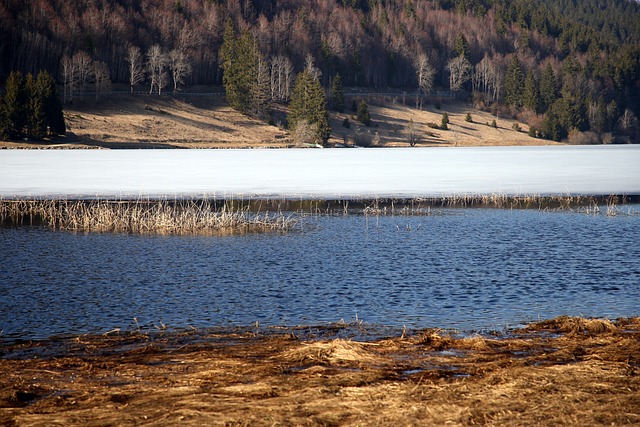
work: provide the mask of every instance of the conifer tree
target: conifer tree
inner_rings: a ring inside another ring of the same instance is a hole
[[[526,78],[524,84],[524,88],[523,101],[524,107],[530,110],[535,113],[538,113],[540,109],[540,92],[538,78],[533,70],[529,70]]]
[[[27,130],[27,134],[30,138],[38,140],[43,139],[47,133],[47,128],[43,103],[43,98],[40,89],[37,85],[37,81],[31,74],[27,74],[25,81],[25,86],[28,97],[28,104],[27,122],[26,126]]]
[[[455,41],[455,45],[454,47],[457,54],[457,56],[462,57],[468,60],[469,60],[470,53],[470,49],[468,41],[466,39],[463,34],[459,34]]]
[[[54,78],[46,71],[38,73],[36,84],[36,89],[42,101],[45,121],[45,127],[48,127],[49,135],[64,135],[66,132],[66,126],[61,102]]]
[[[546,112],[550,107],[558,98],[558,90],[554,71],[549,62],[543,71],[540,83],[540,103],[541,101],[540,110],[542,112]]]
[[[344,112],[345,102],[343,88],[342,78],[341,78],[340,74],[336,74],[335,78],[333,79],[331,91],[331,102],[335,110],[339,112]]]
[[[326,106],[324,92],[318,79],[307,69],[298,75],[296,79],[289,109],[288,122],[289,128],[293,130],[302,123],[317,127],[316,130],[317,140],[325,146],[330,134],[329,116]]]
[[[520,108],[523,106],[523,92],[525,76],[524,73],[524,69],[517,56],[514,55],[507,69],[505,80],[505,99],[508,105]]]
[[[9,138],[9,132],[11,123],[9,121],[6,113],[4,107],[4,102],[3,98],[0,98],[0,140],[4,140]]]
[[[6,134],[10,138],[18,138],[23,131],[28,119],[27,108],[27,103],[28,99],[25,86],[24,80],[20,72],[11,72],[8,77],[5,83],[5,93],[3,99],[3,109],[7,126]]]
[[[449,119],[448,114],[449,113],[444,112],[442,115],[440,129],[444,130],[448,130]]]
[[[224,41],[220,51],[223,71],[223,82],[225,87],[227,102],[236,110],[255,117],[264,118],[269,115],[270,86],[269,66],[259,50],[256,38],[247,31],[238,36],[232,22],[228,21],[224,35]]]
[[[370,126],[371,122],[370,115],[368,107],[368,105],[364,99],[363,99],[358,106],[356,117],[358,120],[366,126]]]

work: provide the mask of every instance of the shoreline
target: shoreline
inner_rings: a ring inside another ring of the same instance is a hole
[[[2,345],[0,372],[0,423],[7,425],[136,425],[141,424],[172,425],[178,422],[188,425],[328,425],[397,424],[461,425],[484,424],[520,426],[541,424],[570,425],[638,424],[640,415],[640,318],[609,320],[560,317],[498,334],[456,336],[444,330],[428,329],[366,341],[323,336],[311,337],[290,330],[268,336],[246,330],[228,334],[188,332],[161,334],[153,338],[137,331],[107,335],[70,337],[60,341]],[[59,349],[46,353],[55,343]]]

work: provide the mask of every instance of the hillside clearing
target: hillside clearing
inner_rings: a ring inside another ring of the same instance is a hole
[[[183,96],[113,95],[97,104],[92,101],[79,102],[66,108],[65,115],[68,131],[65,137],[43,142],[22,141],[0,142],[0,148],[258,148],[285,148],[295,146],[286,129],[250,118],[230,108],[221,95]],[[367,145],[379,140],[379,145],[385,147],[407,147],[411,120],[418,139],[416,146],[485,146],[508,145],[550,145],[554,142],[528,137],[526,126],[520,124],[522,131],[512,130],[516,120],[498,118],[459,102],[443,104],[439,110],[429,105],[423,111],[398,103],[391,102],[381,106],[373,103],[369,106],[373,125],[366,127],[358,122],[350,113],[331,113],[332,134],[328,144]],[[449,130],[432,129],[428,124],[440,124],[443,111],[447,112],[450,120]],[[284,107],[276,105],[274,115],[278,124],[284,123],[287,111]],[[464,121],[467,113],[471,114],[473,122]],[[496,119],[496,129],[490,125]],[[350,123],[345,127],[345,118]]]

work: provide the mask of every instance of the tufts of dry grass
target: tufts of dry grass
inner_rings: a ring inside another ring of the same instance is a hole
[[[254,213],[247,207],[229,207],[228,203],[219,207],[213,202],[205,200],[108,201],[104,200],[56,200],[36,199],[34,200],[0,200],[0,223],[11,224],[41,224],[53,229],[80,232],[105,232],[147,234],[228,234],[248,232],[268,232],[289,230],[295,222],[293,218],[282,213]]]
[[[578,317],[561,316],[556,318],[531,325],[526,329],[533,331],[550,331],[572,335],[591,335],[605,333],[614,333],[619,331],[619,327],[608,319],[590,319]]]
[[[368,350],[366,347],[374,344],[363,343],[340,339],[336,339],[329,341],[308,342],[292,349],[279,356],[279,359],[291,363],[303,363],[327,366],[338,366],[368,364],[378,364],[382,365],[389,362],[385,358]]]
[[[457,338],[440,330],[426,330],[414,336],[389,338],[371,343],[341,340],[307,341],[284,336],[230,335],[226,340],[217,335],[165,335],[150,342],[140,335],[86,337],[55,343],[22,342],[0,348],[4,352],[0,369],[0,425],[42,426],[55,425],[99,426],[108,425],[233,425],[272,426],[276,425],[333,426],[392,425],[592,426],[609,425],[640,425],[640,318],[621,319],[614,322],[561,317],[492,337],[476,336]],[[47,353],[47,345],[59,345],[57,352]]]

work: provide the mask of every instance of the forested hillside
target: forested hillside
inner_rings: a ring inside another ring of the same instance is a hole
[[[311,58],[327,94],[338,73],[344,85],[428,92],[438,89],[468,94],[476,105],[523,117],[532,127],[531,134],[553,139],[567,138],[570,132],[579,132],[589,142],[609,142],[614,138],[637,142],[640,107],[640,3],[632,0],[333,0],[4,0],[0,1],[0,79],[4,81],[12,70],[34,73],[47,69],[65,88],[65,97],[94,84],[100,92],[106,80],[140,86],[160,92],[164,87],[178,91],[182,85],[223,84],[223,59],[221,55],[227,25],[230,21],[238,34],[249,34],[268,67],[272,101],[288,101],[295,74],[302,72]],[[88,71],[84,77],[71,72],[84,64]]]

